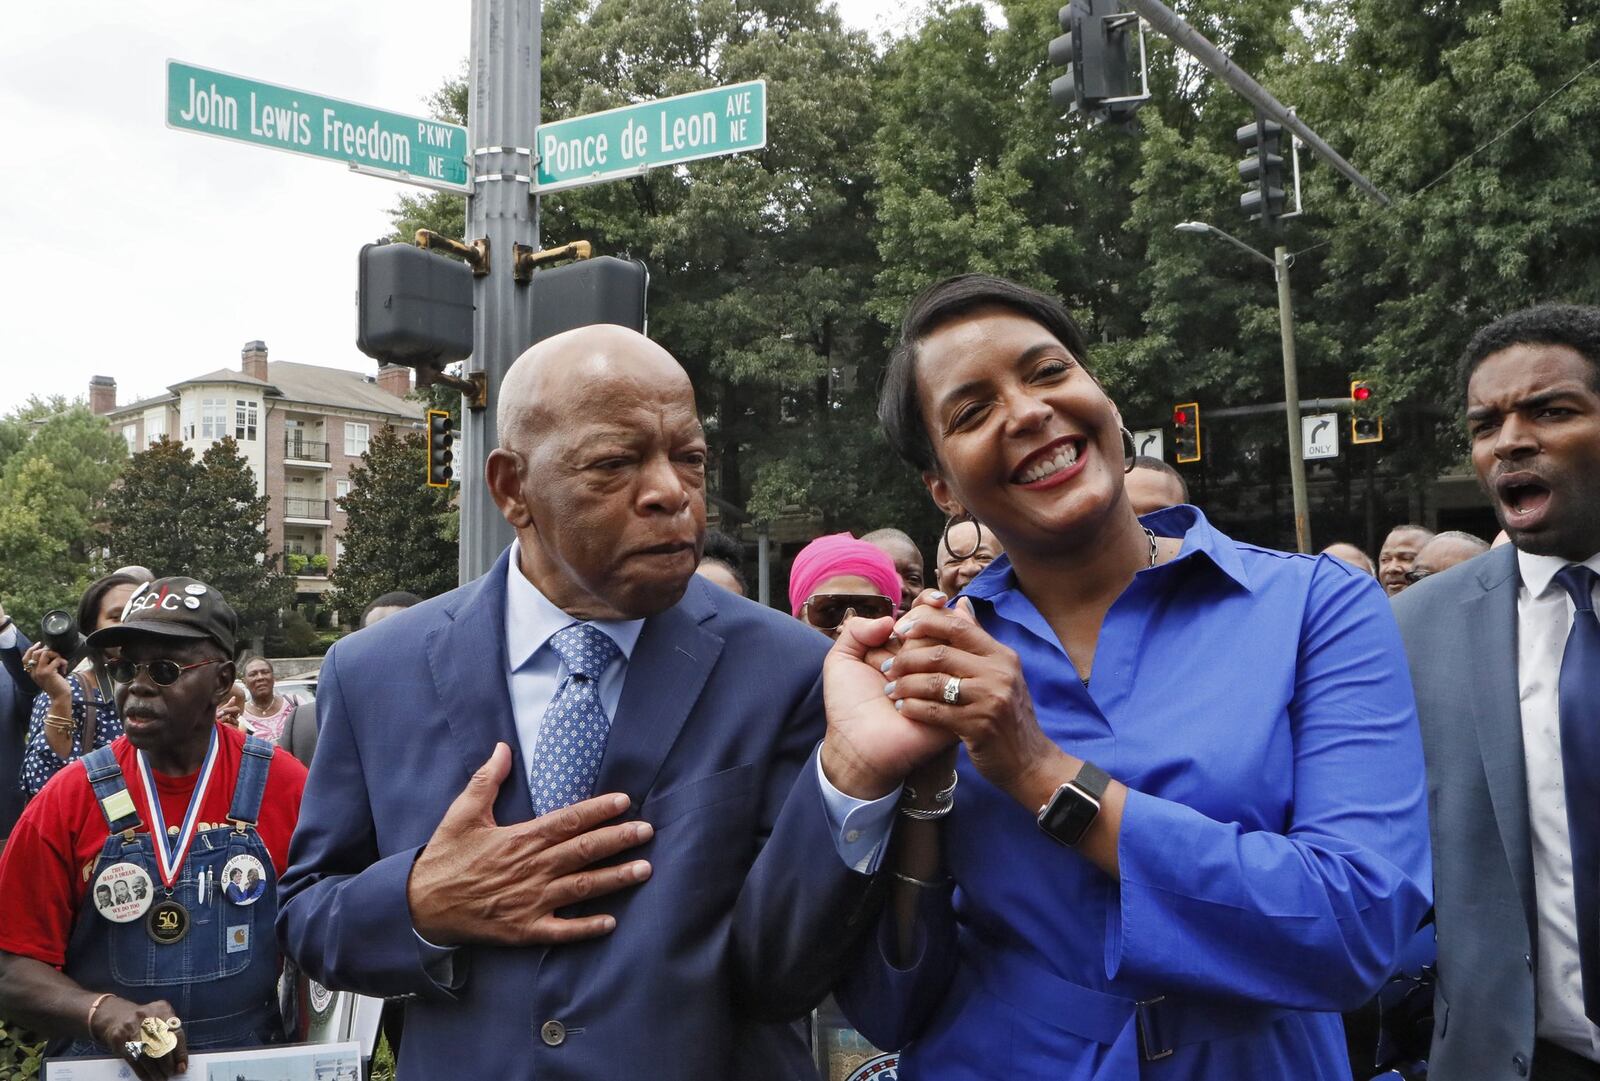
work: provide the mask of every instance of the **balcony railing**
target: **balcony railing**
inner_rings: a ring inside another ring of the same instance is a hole
[[[291,497],[285,497],[284,502],[284,514],[286,518],[321,520],[329,520],[329,501]]]
[[[306,440],[287,433],[285,437],[285,458],[305,461],[330,462],[329,445],[325,442]]]

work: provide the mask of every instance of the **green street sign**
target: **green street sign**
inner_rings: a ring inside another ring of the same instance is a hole
[[[466,192],[469,188],[467,129],[459,125],[390,112],[168,60],[166,122],[168,127],[344,163],[354,170],[429,187]]]
[[[635,175],[659,166],[759,149],[766,145],[766,85],[763,79],[646,102],[542,125],[535,138],[538,161],[534,192],[541,194]]]

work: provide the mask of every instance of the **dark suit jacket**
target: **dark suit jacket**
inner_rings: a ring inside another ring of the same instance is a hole
[[[6,675],[0,677],[0,839],[9,836],[26,802],[20,786],[20,776],[32,706],[40,688],[21,667],[21,656],[32,644],[18,628],[16,632],[16,645],[10,649],[0,649],[0,663],[6,670]]]
[[[626,854],[650,859],[654,876],[639,888],[574,909],[615,913],[616,931],[591,942],[548,948],[465,947],[454,959],[467,973],[458,991],[442,987],[425,970],[405,898],[411,864],[452,800],[500,740],[518,751],[494,808],[500,824],[529,820],[533,813],[509,699],[503,634],[507,556],[483,579],[347,637],[330,651],[319,679],[320,738],[280,896],[279,935],[289,955],[322,984],[376,996],[411,996],[399,1063],[400,1078],[493,1077],[496,1081],[630,1078],[693,1081],[791,1077],[807,1067],[794,1029],[763,1023],[798,1019],[822,998],[878,899],[869,879],[846,869],[836,852],[815,777],[814,748],[823,733],[819,669],[827,640],[798,622],[693,578],[680,603],[646,622],[632,656],[595,790],[628,792],[638,815],[656,826],[653,841]],[[752,1073],[747,1055],[761,1046],[782,1059]]]
[[[308,767],[312,761],[317,743],[318,731],[315,700],[300,703],[292,713],[279,742],[280,746]]]
[[[1409,656],[1427,762],[1439,968],[1430,1077],[1436,1081],[1513,1081],[1526,1076],[1532,1059],[1535,1030],[1535,909],[1528,804],[1520,715],[1516,601],[1520,581],[1514,546],[1507,545],[1417,583],[1395,598],[1394,608]]]

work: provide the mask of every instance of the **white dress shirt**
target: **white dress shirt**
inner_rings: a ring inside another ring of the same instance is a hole
[[[1600,1028],[1590,1024],[1583,1013],[1582,981],[1577,946],[1572,869],[1560,737],[1558,684],[1562,658],[1573,620],[1574,606],[1567,592],[1553,578],[1568,562],[1560,558],[1517,552],[1521,583],[1517,595],[1518,678],[1537,918],[1536,1035],[1589,1058],[1600,1059]],[[1583,564],[1600,573],[1600,554]]]
[[[557,632],[581,622],[557,607],[522,573],[519,562],[520,548],[514,542],[509,562],[505,616],[506,667],[509,693],[522,760],[530,769],[535,757],[538,733],[545,715],[569,670],[549,642]],[[643,628],[644,620],[588,620],[590,625],[606,634],[621,651],[601,674],[597,690],[607,718],[614,719],[634,647]]]

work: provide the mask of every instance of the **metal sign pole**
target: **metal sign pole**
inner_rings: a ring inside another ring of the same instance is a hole
[[[469,98],[470,184],[466,219],[468,239],[487,238],[490,273],[474,279],[474,351],[466,369],[486,373],[487,408],[462,411],[462,436],[457,445],[460,509],[459,582],[465,584],[486,573],[514,535],[487,491],[484,474],[488,454],[496,445],[495,413],[501,379],[532,337],[531,291],[515,283],[512,264],[515,244],[538,248],[538,207],[530,192],[535,164],[533,154],[540,96],[541,10],[539,0],[473,0]]]

